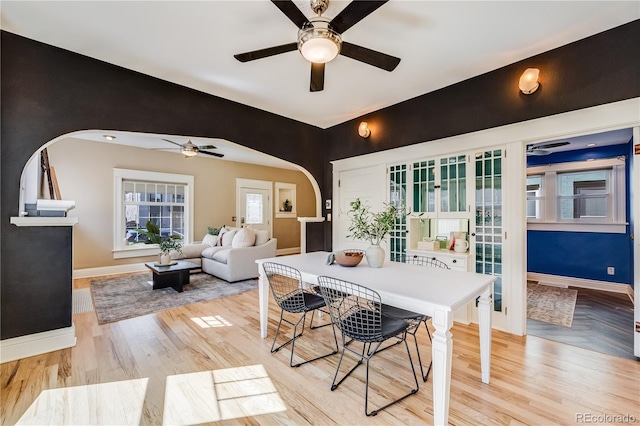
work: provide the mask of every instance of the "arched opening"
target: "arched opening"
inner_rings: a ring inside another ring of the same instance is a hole
[[[236,178],[257,179],[265,181],[295,184],[298,189],[298,216],[316,217],[321,214],[321,198],[319,186],[314,177],[303,167],[225,140],[175,135],[164,135],[115,131],[92,130],[74,132],[59,136],[44,145],[32,155],[22,171],[19,210],[23,216],[27,206],[40,197],[50,198],[43,182],[46,178],[40,165],[40,154],[46,147],[51,164],[55,169],[62,199],[74,201],[75,206],[67,215],[78,217],[78,224],[73,228],[73,270],[120,268],[144,261],[141,257],[124,258],[115,255],[118,246],[114,241],[120,233],[116,226],[114,169],[122,169],[194,176],[194,204],[190,226],[189,241],[200,240],[210,226],[235,225],[232,220],[236,215],[235,182]],[[274,217],[273,236],[279,237],[279,249],[297,250],[300,244],[300,225],[296,217],[278,218]],[[198,146],[216,146],[208,151],[223,154],[222,158],[204,154],[188,157],[182,155],[180,147],[167,141],[183,144],[189,141]],[[271,210],[276,208],[271,200]],[[105,135],[116,137],[107,139]]]

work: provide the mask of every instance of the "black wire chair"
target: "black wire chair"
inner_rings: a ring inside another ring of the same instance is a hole
[[[418,341],[416,334],[419,328],[420,324],[424,324],[424,328],[426,329],[430,342],[433,340],[428,327],[427,322],[431,317],[421,314],[393,306],[383,304],[382,309],[384,315],[409,321],[411,325],[407,332],[413,336],[417,354],[418,361],[422,378],[424,382],[426,382],[432,367],[432,362],[429,363],[426,374],[424,372],[424,368],[422,364]],[[435,258],[416,255],[403,257],[402,260],[404,263],[413,264],[427,267],[431,267],[449,269],[447,264]]]
[[[315,329],[333,325],[329,323],[313,327],[313,319],[316,310],[321,310],[325,305],[324,299],[318,294],[304,288],[300,272],[296,269],[285,265],[269,262],[264,262],[263,267],[273,295],[281,310],[280,319],[271,348],[271,353],[275,353],[291,342],[291,350],[290,367],[296,367],[338,353],[338,345],[335,330],[332,326],[334,338],[335,348],[332,352],[295,364],[293,362],[295,347],[295,340],[303,335],[307,312],[312,311],[309,329]],[[276,348],[276,343],[280,330],[283,321],[293,326],[293,337]],[[290,321],[284,317],[285,312],[303,315],[295,322]],[[301,323],[300,333],[296,332]]]
[[[406,341],[407,330],[412,324],[402,319],[393,318],[382,315],[381,305],[381,298],[377,292],[360,285],[321,275],[318,279],[320,292],[324,299],[333,323],[342,333],[342,352],[331,387],[333,392],[357,367],[366,361],[365,398],[365,412],[366,416],[372,416],[392,405],[417,392],[419,386],[408,345]],[[369,380],[369,361],[379,350],[383,342],[396,337],[404,341],[409,362],[416,386],[406,394],[373,411],[368,412]],[[359,358],[357,364],[348,371],[341,379],[337,381],[341,364],[346,350]],[[363,345],[361,353],[347,346],[354,341],[361,342]]]

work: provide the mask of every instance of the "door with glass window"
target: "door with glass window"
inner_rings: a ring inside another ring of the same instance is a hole
[[[246,226],[250,225],[256,230],[262,229],[270,231],[271,215],[271,205],[269,195],[269,191],[265,189],[245,187],[240,187],[240,210],[238,220],[238,226]]]

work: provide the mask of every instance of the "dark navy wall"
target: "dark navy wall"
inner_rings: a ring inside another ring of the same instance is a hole
[[[632,167],[633,157],[631,153],[632,145],[631,141],[627,144],[573,151],[566,151],[544,156],[531,156],[527,158],[527,166],[532,166],[568,162],[583,161],[587,159],[610,158],[626,155],[626,210],[627,220],[630,224],[624,234],[580,232],[546,231],[535,231],[531,230],[527,232],[527,271],[532,272],[610,282],[629,284],[633,287],[633,241],[631,237],[631,213],[630,186],[632,178]],[[615,275],[608,275],[606,269],[610,266],[615,267]]]

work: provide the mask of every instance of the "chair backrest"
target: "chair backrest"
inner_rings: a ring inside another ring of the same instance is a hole
[[[450,269],[447,264],[433,257],[422,256],[418,255],[408,255],[403,258],[403,262],[408,264],[412,264],[429,267],[434,267],[446,269]]]
[[[285,265],[266,261],[263,265],[273,296],[278,304],[283,310],[294,313],[307,311],[306,307],[302,287],[302,280],[300,272],[296,269]]]
[[[320,292],[324,299],[333,323],[340,329],[342,333],[352,339],[362,342],[370,342],[381,341],[382,337],[381,297],[377,292],[364,286],[330,277],[320,276],[318,280]]]

